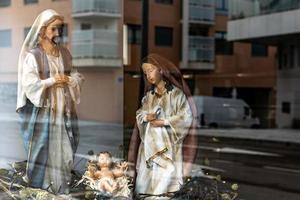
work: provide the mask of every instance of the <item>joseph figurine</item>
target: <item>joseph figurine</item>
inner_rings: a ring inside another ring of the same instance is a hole
[[[53,10],[48,9],[39,14],[31,28],[24,42],[20,53],[18,65],[18,88],[17,111],[21,117],[21,130],[25,148],[27,155],[27,163],[25,180],[33,187],[48,189],[54,193],[68,193],[71,180],[71,172],[73,165],[73,160],[79,141],[79,135],[75,105],[80,102],[80,91],[81,85],[84,79],[82,75],[75,71],[72,67],[72,58],[70,52],[64,47],[60,45],[59,40],[62,36],[63,24],[63,17]]]

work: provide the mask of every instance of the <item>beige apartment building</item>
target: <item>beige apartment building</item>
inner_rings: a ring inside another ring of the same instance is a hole
[[[17,75],[17,62],[20,49],[25,37],[37,15],[46,9],[53,9],[64,16],[65,21],[64,32],[64,44],[70,49],[73,56],[73,64],[76,69],[85,76],[85,82],[82,89],[81,102],[78,108],[78,114],[80,119],[104,122],[122,123],[123,117],[123,77],[122,54],[122,0],[8,0],[0,0],[0,7],[0,91],[1,101],[16,102]]]

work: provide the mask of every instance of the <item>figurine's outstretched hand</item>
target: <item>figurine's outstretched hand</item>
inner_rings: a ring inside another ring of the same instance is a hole
[[[55,86],[58,87],[65,87],[63,86],[69,82],[69,77],[63,74],[56,74],[54,77],[55,82]]]
[[[146,118],[148,122],[150,122],[156,119],[156,113],[150,113],[148,114],[147,114]]]
[[[160,120],[154,119],[156,120],[150,121],[150,122],[152,126],[157,127],[161,127],[165,126],[164,120]]]
[[[61,74],[56,74],[54,77],[56,85],[57,84],[64,84],[69,82],[69,77],[65,75]]]

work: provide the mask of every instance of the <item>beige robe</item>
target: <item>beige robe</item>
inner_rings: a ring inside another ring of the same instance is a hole
[[[156,93],[148,92],[142,101],[142,107],[137,111],[136,116],[137,124],[139,131],[141,142],[139,149],[137,164],[136,193],[156,194],[160,194],[168,192],[173,192],[179,190],[182,183],[182,168],[183,164],[182,157],[182,142],[187,133],[192,122],[192,113],[186,96],[178,87],[172,86],[174,87],[171,91],[165,92],[160,98]],[[154,113],[158,113],[156,118],[164,120],[165,127],[153,127],[146,119],[146,115],[149,113]]]

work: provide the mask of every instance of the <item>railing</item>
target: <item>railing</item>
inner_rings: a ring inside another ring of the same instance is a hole
[[[296,0],[272,0],[274,1],[266,0],[230,0],[229,3],[229,15],[232,20],[236,19],[240,19],[253,16],[263,15],[280,12],[296,9],[300,9],[300,1]]]
[[[210,0],[190,0],[189,5],[189,20],[196,21],[213,22],[215,18],[215,15],[214,10],[215,12],[214,5],[214,1]]]
[[[114,31],[106,30],[101,30],[97,29],[99,30],[83,30],[73,31],[73,39],[72,43],[73,57],[76,58],[118,58],[120,57],[119,52],[118,33]]]
[[[209,7],[213,7],[215,5],[214,0],[190,0],[189,4],[191,5],[200,6]]]
[[[214,60],[214,39],[213,37],[195,36],[189,36],[189,61],[192,62],[213,62]]]
[[[81,13],[92,12],[101,13],[116,14],[120,14],[120,9],[121,1],[119,0],[73,0],[73,8],[72,10],[73,14],[76,13]]]

